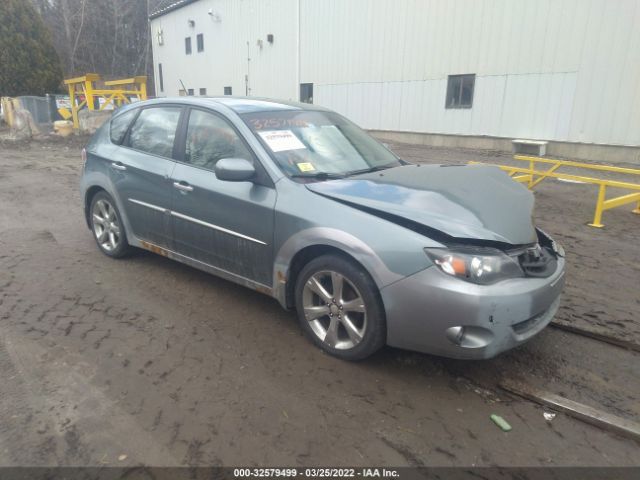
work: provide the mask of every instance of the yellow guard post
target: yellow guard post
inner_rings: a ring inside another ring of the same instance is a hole
[[[604,211],[631,203],[636,203],[636,207],[632,212],[640,215],[640,183],[612,180],[558,172],[559,168],[566,167],[640,176],[640,170],[636,169],[578,162],[566,160],[561,160],[521,155],[515,155],[514,160],[529,162],[528,168],[508,165],[495,165],[508,173],[516,181],[527,184],[528,188],[532,189],[546,178],[555,178],[584,183],[599,185],[598,193],[593,221],[587,225],[598,228],[603,228],[602,217]],[[631,191],[623,195],[607,199],[605,190],[609,187]],[[545,165],[546,169],[539,169],[538,164]],[[480,162],[469,162],[476,164]]]
[[[97,110],[94,102],[95,98],[103,98],[104,102],[98,107],[98,110],[103,110],[109,105],[118,106],[126,103],[130,103],[130,98],[134,97],[140,100],[147,100],[146,80],[146,76],[139,76],[123,79],[107,81],[103,82],[106,88],[96,88],[95,82],[100,81],[101,77],[97,74],[91,73],[83,76],[65,80],[64,83],[68,86],[70,101],[72,109],[73,124],[75,129],[79,128],[78,114],[79,110],[86,106],[91,111]],[[84,100],[80,101],[80,95],[84,95]]]

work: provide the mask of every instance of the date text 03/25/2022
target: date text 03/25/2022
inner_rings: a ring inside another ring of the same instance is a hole
[[[263,478],[267,477],[298,478],[304,477],[309,478],[398,478],[400,473],[395,469],[381,468],[308,468],[303,469],[289,468],[236,468],[233,473],[235,478]]]

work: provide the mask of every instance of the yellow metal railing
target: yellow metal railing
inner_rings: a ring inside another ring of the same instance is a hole
[[[603,211],[632,203],[637,203],[633,213],[640,214],[640,183],[637,183],[577,175],[558,172],[559,168],[566,167],[620,174],[636,175],[640,176],[640,170],[636,169],[553,159],[521,155],[515,155],[513,159],[529,163],[528,168],[524,167],[505,165],[496,165],[505,171],[516,181],[527,184],[528,188],[532,189],[546,178],[554,178],[595,185],[599,186],[593,222],[587,224],[593,227],[600,228],[604,227],[602,220]],[[623,189],[632,192],[606,199],[606,192],[607,188]],[[538,164],[545,165],[546,169],[537,169]],[[476,164],[481,162],[470,162]]]
[[[85,106],[92,111],[96,110],[95,99],[105,99],[98,107],[97,110],[103,110],[110,105],[116,106],[131,102],[131,97],[141,100],[147,99],[146,82],[146,76],[139,76],[123,79],[108,81],[103,82],[105,86],[110,88],[96,88],[95,83],[101,80],[99,74],[87,74],[83,76],[65,80],[64,83],[68,86],[71,106],[74,128],[79,129],[78,112]],[[84,95],[84,100],[79,98]]]

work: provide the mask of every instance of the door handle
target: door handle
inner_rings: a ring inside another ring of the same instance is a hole
[[[126,170],[126,166],[119,162],[112,162],[110,167],[116,170],[124,171]]]
[[[179,190],[185,192],[189,192],[193,191],[193,186],[189,185],[184,182],[173,182],[173,186]]]

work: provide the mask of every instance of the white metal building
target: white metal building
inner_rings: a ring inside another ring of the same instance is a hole
[[[196,95],[247,95],[310,101],[331,108],[384,137],[436,144],[508,149],[511,138],[550,140],[550,152],[570,156],[640,163],[640,61],[640,0],[181,0],[151,15],[156,92],[157,96],[173,96],[183,92]]]

